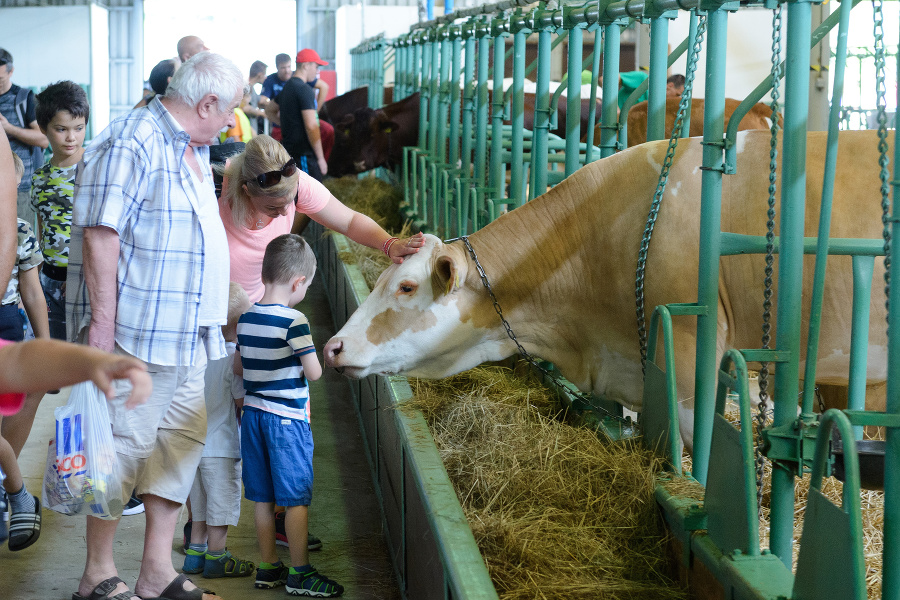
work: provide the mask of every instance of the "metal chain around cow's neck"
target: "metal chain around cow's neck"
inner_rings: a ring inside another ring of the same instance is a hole
[[[876,93],[877,118],[878,124],[879,175],[881,183],[880,189],[881,195],[884,248],[885,257],[884,262],[885,300],[886,312],[889,312],[891,227],[890,212],[888,157],[885,76],[885,52],[883,22],[883,0],[873,0],[875,49]]]
[[[463,242],[474,263],[483,285],[488,292],[496,312],[500,318],[508,336],[515,344],[521,357],[553,381],[557,386],[576,398],[592,409],[602,413],[606,416],[624,424],[629,428],[636,428],[636,423],[630,419],[615,414],[594,403],[590,396],[573,387],[570,383],[564,381],[541,365],[538,360],[534,357],[521,345],[503,314],[502,309],[491,286],[486,273],[469,241],[467,236],[463,236],[446,240],[443,243],[449,243],[460,240]]]
[[[647,258],[651,239],[660,208],[662,197],[667,185],[669,171],[673,163],[676,148],[683,128],[685,115],[690,109],[692,94],[692,86],[706,25],[706,15],[700,15],[695,40],[687,60],[687,70],[684,88],[670,138],[663,166],[661,170],[642,239],[637,261],[635,287],[635,299],[642,373],[645,373],[648,346],[644,300],[644,280]]]
[[[771,95],[772,122],[770,130],[770,153],[768,199],[766,230],[766,252],[765,257],[762,338],[760,346],[764,349],[770,349],[771,313],[773,290],[776,203],[777,163],[778,154],[777,147],[779,125],[778,116],[779,83],[781,76],[781,47],[782,7],[780,3],[773,11],[772,65],[771,74],[773,84]],[[765,458],[759,446],[759,440],[762,440],[762,432],[768,422],[768,388],[769,362],[762,362],[758,377],[759,393],[759,403],[756,417],[757,441],[755,448],[755,462],[758,514],[762,507],[763,481]]]

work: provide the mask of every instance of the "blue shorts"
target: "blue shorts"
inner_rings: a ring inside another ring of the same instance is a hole
[[[290,419],[248,406],[243,413],[241,424],[241,449],[243,464],[242,478],[247,499],[256,502],[273,502],[281,506],[309,506],[311,502],[313,479],[313,467],[312,462],[314,445],[309,423],[301,420]]]

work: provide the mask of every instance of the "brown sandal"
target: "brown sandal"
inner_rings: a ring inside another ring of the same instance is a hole
[[[118,576],[114,576],[100,582],[87,597],[79,595],[77,592],[72,594],[72,600],[131,600],[137,596],[132,591],[128,590],[119,593],[112,596],[108,595],[121,583],[125,583]]]
[[[216,594],[210,590],[197,587],[189,591],[184,589],[183,585],[185,581],[191,581],[185,574],[179,574],[163,591],[160,596],[151,598],[144,598],[144,600],[203,600],[203,594],[211,594]]]

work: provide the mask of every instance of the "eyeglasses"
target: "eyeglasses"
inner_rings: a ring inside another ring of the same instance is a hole
[[[275,185],[279,183],[283,177],[289,177],[295,174],[297,170],[295,159],[291,159],[279,170],[271,171],[261,174],[256,177],[257,182],[261,188],[267,188]]]

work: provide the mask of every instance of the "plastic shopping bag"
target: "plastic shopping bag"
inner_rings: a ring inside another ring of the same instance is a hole
[[[104,519],[115,519],[121,517],[123,511],[122,490],[112,432],[105,395],[91,382],[83,382],[73,386],[67,405],[55,408],[56,436],[50,443],[47,456],[42,499],[45,506],[60,513],[70,515],[85,514]]]

